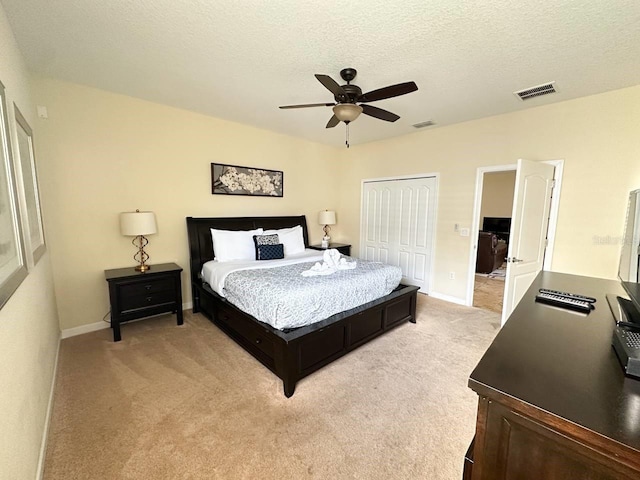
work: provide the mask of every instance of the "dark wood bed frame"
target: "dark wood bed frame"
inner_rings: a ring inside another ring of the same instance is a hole
[[[293,395],[297,381],[402,323],[407,321],[415,323],[417,287],[400,285],[388,295],[353,309],[332,316],[314,324],[285,331],[279,330],[248,315],[215,293],[200,277],[202,265],[214,258],[210,228],[229,230],[248,230],[262,227],[266,229],[277,229],[301,225],[303,229],[304,242],[308,247],[308,234],[305,216],[282,216],[278,217],[237,217],[199,218],[187,217],[193,309],[193,313],[202,312],[232,339],[283,380],[285,396],[289,398]]]

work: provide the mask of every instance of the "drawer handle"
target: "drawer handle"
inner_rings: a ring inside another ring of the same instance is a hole
[[[146,297],[147,302],[151,302],[152,301],[152,297]]]
[[[263,341],[259,338],[256,338],[255,343],[257,344],[259,344]]]
[[[150,290],[152,287],[152,285],[148,284],[150,285],[145,285],[145,289],[148,290]]]

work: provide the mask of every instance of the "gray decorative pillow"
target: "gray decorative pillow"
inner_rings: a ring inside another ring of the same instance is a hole
[[[272,234],[270,235],[254,235],[253,237],[256,247],[260,245],[276,245],[280,243],[278,234]]]

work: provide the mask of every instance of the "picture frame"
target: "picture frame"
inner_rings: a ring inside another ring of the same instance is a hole
[[[18,202],[15,173],[9,131],[8,112],[6,106],[5,86],[0,81],[0,308],[5,304],[27,276],[26,259],[20,213]]]
[[[259,168],[225,164],[211,163],[211,174],[212,194],[255,196],[282,198],[284,190],[284,173],[281,171]]]
[[[17,148],[22,178],[22,194],[24,206],[22,214],[23,220],[27,228],[26,239],[26,246],[32,252],[34,266],[46,251],[37,177],[37,173],[32,129],[14,102],[14,108],[16,123]]]

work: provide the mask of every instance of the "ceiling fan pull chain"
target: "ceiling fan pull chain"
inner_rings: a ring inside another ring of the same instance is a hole
[[[351,122],[347,122],[346,125],[346,147],[349,148],[349,123]]]

